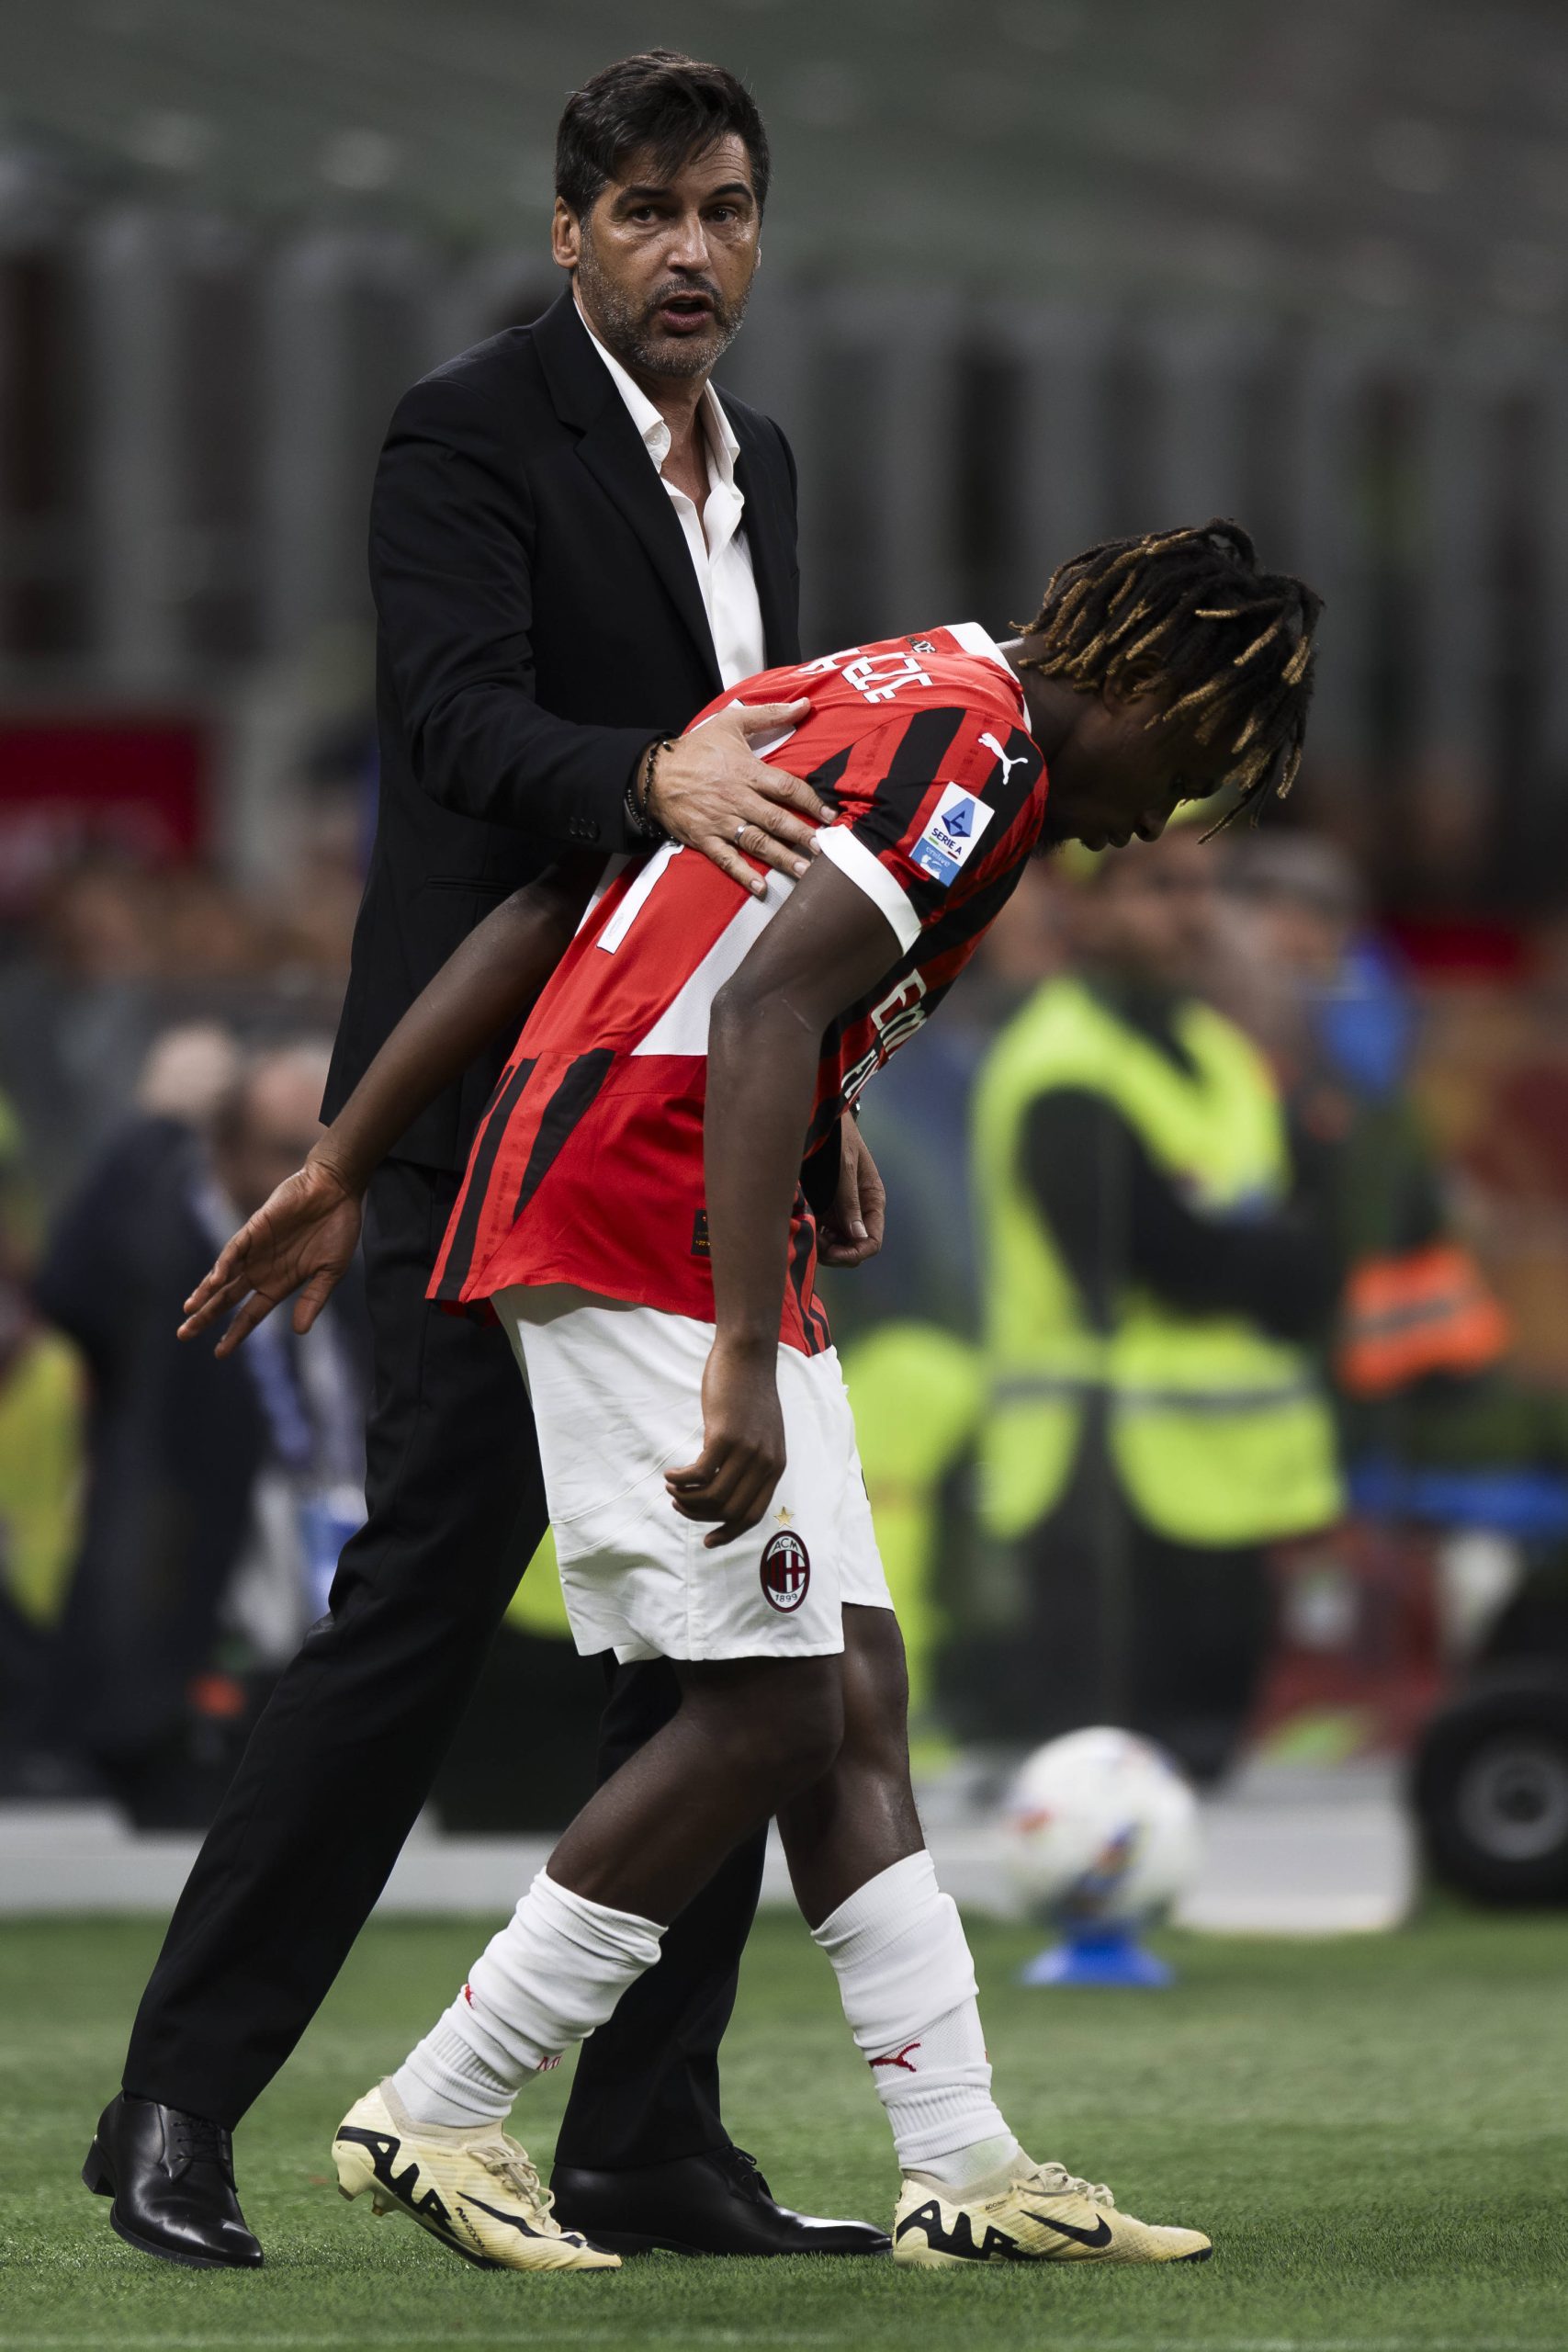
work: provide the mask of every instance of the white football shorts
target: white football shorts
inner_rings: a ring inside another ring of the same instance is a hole
[[[591,1655],[612,1649],[622,1663],[659,1657],[694,1661],[757,1656],[800,1657],[841,1653],[843,1605],[892,1606],[872,1523],[849,1400],[835,1350],[812,1357],[781,1345],[777,1385],[785,1429],[786,1467],[759,1526],[722,1547],[704,1547],[712,1526],[677,1514],[663,1482],[667,1467],[694,1463],[703,1449],[701,1385],[715,1327],[659,1309],[606,1299],[569,1285],[509,1288],[491,1300],[517,1355],[533,1403],[565,1604],[578,1651]]]

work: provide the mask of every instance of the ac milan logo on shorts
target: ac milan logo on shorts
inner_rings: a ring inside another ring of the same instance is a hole
[[[777,1532],[768,1543],[761,1555],[760,1572],[762,1591],[770,1606],[785,1614],[798,1608],[806,1598],[810,1581],[809,1555],[803,1541],[791,1530]]]

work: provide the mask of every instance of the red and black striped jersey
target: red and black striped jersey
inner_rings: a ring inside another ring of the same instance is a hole
[[[672,844],[610,866],[569,951],[531,1014],[478,1130],[430,1290],[448,1303],[481,1301],[512,1285],[559,1283],[710,1321],[714,1313],[704,1198],[703,1137],[709,1014],[715,997],[795,886],[770,871],[766,898],[751,899],[701,855]],[[700,714],[694,727],[734,704],[810,700],[809,715],[763,752],[809,781],[836,811],[819,833],[821,849],[884,912],[892,934],[886,977],[827,1030],[803,1159],[824,1139],[874,1072],[933,1012],[1009,896],[1041,830],[1047,781],[1014,673],[981,628],[968,623],[862,647],[750,678]],[[814,1295],[816,1227],[803,1191],[795,1205],[780,1338],[809,1353],[827,1344],[827,1321]]]

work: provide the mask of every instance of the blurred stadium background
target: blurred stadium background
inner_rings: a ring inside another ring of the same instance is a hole
[[[0,1414],[0,1818],[11,1907],[174,1893],[113,1825],[194,1831],[269,1679],[312,1611],[320,1566],[278,1532],[263,1467],[223,1556],[192,1556],[194,1375],[165,1363],[177,1249],[148,1217],[224,1153],[235,1057],[331,1032],[375,793],[363,522],[374,456],[395,396],[429,365],[548,302],[552,130],[565,91],[603,62],[658,38],[744,71],[765,108],[777,159],[761,290],[719,379],[780,417],[801,465],[804,637],[811,651],[961,614],[998,626],[1034,610],[1046,568],[1099,537],[1230,514],[1327,598],[1314,731],[1298,792],[1255,842],[1213,848],[1223,890],[1192,983],[1254,1034],[1314,1152],[1291,1202],[1337,1252],[1313,1336],[1349,1498],[1333,1524],[1267,1553],[1274,1614],[1241,1723],[1213,1736],[1216,1921],[1284,1917],[1307,1883],[1320,1925],[1393,1919],[1411,1887],[1396,1792],[1414,1740],[1461,1690],[1568,1651],[1568,20],[1545,0],[723,0],[647,8],[373,0],[13,0],[0,17],[0,1085],[6,1106]],[[924,1785],[985,1894],[990,1864],[967,1827],[1010,1758],[1055,1724],[1035,1690],[1027,1579],[976,1531],[973,1464],[985,1420],[982,1274],[965,1144],[975,1078],[1002,1022],[1083,958],[1099,884],[1075,871],[1030,879],[970,992],[866,1112],[893,1198],[887,1255],[834,1301],[863,1415],[888,1437],[873,1481],[916,1647]],[[434,1822],[467,1834],[547,1829],[585,1770],[593,1692],[536,1575],[438,1793]],[[1348,1353],[1346,1302],[1438,1247],[1486,1312],[1368,1385]],[[1568,1869],[1568,1735],[1558,1699],[1482,1792],[1519,1854]],[[408,1901],[511,1899],[512,1864],[466,1877],[429,1847]],[[521,1710],[539,1731],[534,1812],[494,1794]],[[57,1278],[97,1244],[114,1311],[107,1338]],[[1128,1689],[1124,1631],[1108,1602],[1095,1667],[1107,1706]],[[126,1443],[170,1456],[164,1484],[115,1468]],[[1093,1544],[1075,1557],[1108,1593],[1126,1564]],[[1184,1631],[1197,1677],[1214,1633],[1200,1612]],[[103,1514],[136,1521],[141,1548],[103,1542]]]

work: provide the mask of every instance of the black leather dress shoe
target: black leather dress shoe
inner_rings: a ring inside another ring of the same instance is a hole
[[[237,2199],[230,2132],[217,2124],[159,2103],[121,2094],[103,2112],[81,2177],[93,2193],[112,2198],[110,2223],[122,2239],[137,2249],[187,2267],[256,2267],[264,2261],[262,2247],[246,2224]]]
[[[776,2204],[752,2157],[734,2147],[638,2169],[602,2171],[556,2165],[551,2179],[557,2220],[608,2249],[626,2256],[658,2250],[693,2256],[886,2255],[891,2249],[887,2233],[860,2221],[824,2219],[801,2214]]]

